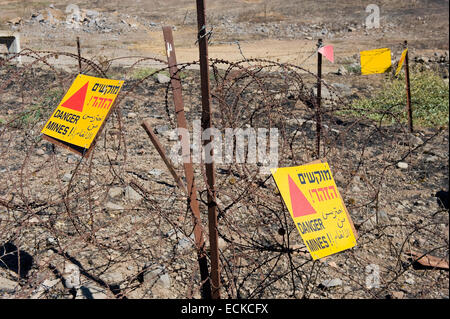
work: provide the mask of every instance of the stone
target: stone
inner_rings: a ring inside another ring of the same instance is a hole
[[[69,173],[67,173],[62,177],[62,181],[65,182],[69,182],[72,178],[73,175]]]
[[[123,193],[123,189],[120,187],[111,187],[108,192],[108,196],[112,198],[116,198],[122,195]]]
[[[155,176],[160,176],[163,172],[162,170],[158,169],[153,169],[149,171],[149,174]]]
[[[401,169],[406,169],[408,168],[408,164],[404,162],[399,162],[398,164],[397,162],[397,167]]]
[[[74,164],[78,162],[79,160],[80,159],[76,156],[71,154],[69,155],[68,155],[66,159],[67,163],[72,164]]]
[[[170,77],[167,76],[163,74],[158,74],[156,78],[157,82],[161,84],[166,84],[170,82],[171,81]]]
[[[415,281],[413,277],[407,277],[409,278],[405,279],[405,283],[409,284],[410,285],[414,285],[415,283]]]
[[[162,135],[168,139],[170,141],[178,141],[178,135],[176,131],[177,130],[168,130],[170,131],[165,131]]]
[[[73,288],[78,289],[81,285],[80,271],[79,267],[74,264],[68,262],[65,266],[63,275],[62,275],[64,280],[65,286],[68,288]]]
[[[180,250],[182,251],[183,250],[188,249],[193,247],[193,241],[185,237],[179,240],[176,247]]]
[[[333,278],[335,279],[328,279],[321,282],[321,285],[325,287],[325,288],[329,288],[339,286],[343,285],[342,284],[342,280],[338,278]]]
[[[218,241],[218,248],[221,250],[223,250],[227,248],[227,243],[223,238],[219,238]]]
[[[339,67],[339,68],[336,73],[338,75],[347,75],[348,73],[347,69],[343,66]]]
[[[45,155],[45,151],[42,149],[38,149],[37,151],[36,149],[36,154],[41,156],[44,155]]]
[[[18,285],[17,282],[10,280],[6,278],[0,277],[0,293],[4,292],[7,293],[14,293]]]
[[[110,202],[106,203],[105,207],[110,210],[124,210],[124,207],[120,205]]]
[[[420,145],[424,143],[422,139],[419,137],[413,134],[410,134],[409,137],[409,141],[411,145],[415,147],[416,146]]]
[[[439,159],[438,158],[437,156],[430,156],[426,158],[425,161],[428,162],[435,162]]]
[[[168,125],[159,125],[161,126],[156,126],[154,130],[155,130],[156,134],[160,134],[161,135],[165,132],[169,131],[170,129]]]
[[[21,17],[18,17],[11,19],[6,22],[13,25],[17,25],[21,23],[22,22],[22,18]]]
[[[110,285],[114,284],[118,284],[123,281],[123,277],[122,273],[118,272],[112,272],[114,273],[109,273],[104,276],[106,282]]]
[[[133,112],[129,112],[127,115],[127,119],[128,118],[132,119],[137,117],[137,114]]]
[[[143,199],[143,197],[130,186],[127,186],[125,189],[125,198],[131,201],[139,201]]]
[[[43,15],[41,14],[36,15],[38,16],[33,17],[33,20],[40,22],[43,22],[45,19]]]
[[[170,288],[171,284],[171,280],[165,269],[165,267],[161,266],[153,270],[149,271],[144,274],[144,283],[155,284],[157,287],[166,289]]]
[[[403,299],[404,297],[404,293],[401,291],[394,291],[393,293],[392,291],[392,296],[396,299]]]
[[[337,92],[339,92],[340,95],[347,96],[352,95],[352,93],[353,93],[351,88],[349,85],[342,83],[334,83],[330,85],[335,88]]]
[[[379,210],[378,213],[378,221],[381,222],[387,222],[389,221],[389,217],[387,213],[385,211]],[[372,217],[370,217],[370,221],[375,225],[377,223],[377,219],[376,212],[374,212]]]
[[[100,16],[98,15],[100,15],[98,11],[94,10],[86,10],[86,12],[85,12],[87,17],[91,19],[95,19],[96,18]]]

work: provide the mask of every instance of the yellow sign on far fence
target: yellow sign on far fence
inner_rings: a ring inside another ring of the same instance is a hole
[[[314,259],[318,259],[356,246],[355,231],[350,217],[340,195],[327,162],[314,162],[301,166],[272,169],[272,174],[285,204],[306,246]]]
[[[46,135],[57,140],[86,149],[88,150],[102,126],[123,84],[123,81],[100,78],[80,74],[76,78],[64,97],[47,122],[41,132]]]
[[[366,51],[360,51],[361,73],[363,75],[381,73],[386,72],[391,66],[391,53],[390,49],[386,48],[381,48],[383,49],[378,49]]]

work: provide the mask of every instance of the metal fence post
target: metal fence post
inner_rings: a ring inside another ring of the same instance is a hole
[[[205,163],[208,187],[208,216],[209,232],[210,248],[211,270],[212,292],[212,299],[220,299],[220,276],[219,263],[218,242],[217,213],[215,187],[215,182],[214,161]],[[206,12],[204,0],[197,0],[198,43],[199,44],[201,81],[202,103],[202,117],[201,121],[203,132],[211,127],[211,101],[209,75],[208,50],[208,42],[206,30]],[[208,139],[203,141],[204,146],[212,142],[212,136]],[[211,158],[213,158],[213,152],[211,149]]]

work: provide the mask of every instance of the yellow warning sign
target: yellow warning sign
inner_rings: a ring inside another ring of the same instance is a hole
[[[100,78],[80,74],[76,78],[64,97],[47,122],[41,132],[42,133],[53,138],[88,150],[102,126],[104,121],[112,107],[117,96],[123,84],[123,81]]]
[[[391,66],[391,53],[390,49],[386,48],[378,49],[364,51],[360,51],[361,74],[364,75],[370,74],[383,73],[387,71]]]
[[[407,51],[407,49],[406,49],[402,52],[401,56],[400,60],[399,60],[397,68],[395,74],[395,76],[397,76],[401,70],[402,67],[406,57]]]
[[[315,162],[301,166],[272,169],[272,175],[289,212],[306,246],[314,259],[318,259],[356,246],[354,226],[340,195],[332,175],[328,162],[323,162]]]

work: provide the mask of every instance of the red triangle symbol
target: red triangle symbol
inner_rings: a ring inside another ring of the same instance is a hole
[[[60,106],[67,108],[77,111],[82,112],[85,100],[89,82],[88,82],[82,87],[68,99]]]
[[[311,214],[315,214],[316,212],[314,208],[311,205],[302,192],[297,186],[290,176],[288,174],[289,183],[289,187],[293,217],[299,217]]]

